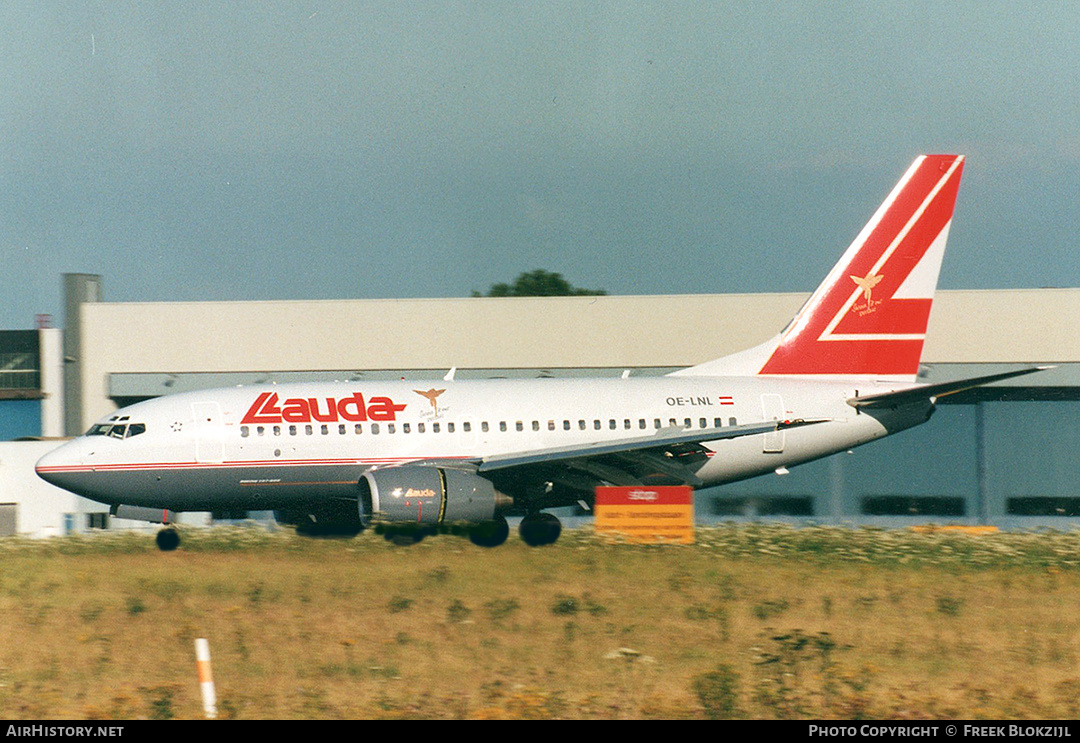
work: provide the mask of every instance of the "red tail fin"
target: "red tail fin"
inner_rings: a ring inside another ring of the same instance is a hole
[[[771,375],[858,375],[912,378],[917,374],[930,311],[962,171],[963,156],[927,155],[917,159],[815,292],[780,336],[755,349],[683,371],[689,374],[737,373]]]

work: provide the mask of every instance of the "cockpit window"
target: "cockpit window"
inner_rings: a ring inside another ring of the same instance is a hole
[[[129,424],[108,422],[110,423],[95,424],[87,431],[86,436],[108,436],[121,439],[128,438],[138,435],[145,432],[146,428],[145,424],[139,423],[133,423]]]

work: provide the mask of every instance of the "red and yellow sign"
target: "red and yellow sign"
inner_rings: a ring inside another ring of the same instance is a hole
[[[596,487],[595,508],[595,529],[598,534],[621,538],[636,543],[674,543],[691,544],[694,540],[693,489],[687,486],[671,486],[651,487],[641,486],[619,487]]]

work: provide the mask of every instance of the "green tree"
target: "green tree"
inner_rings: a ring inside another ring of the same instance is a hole
[[[566,296],[587,295],[591,296],[608,294],[605,290],[582,289],[574,287],[559,273],[538,269],[530,272],[523,272],[511,283],[497,283],[491,286],[486,294],[474,291],[472,296],[505,297]]]

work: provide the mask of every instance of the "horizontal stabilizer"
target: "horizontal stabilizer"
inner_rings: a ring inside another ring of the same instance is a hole
[[[856,396],[847,400],[848,404],[857,408],[890,408],[926,400],[933,401],[941,397],[984,386],[999,381],[1046,370],[1054,367],[1042,366],[979,377],[919,386],[890,392]]]

